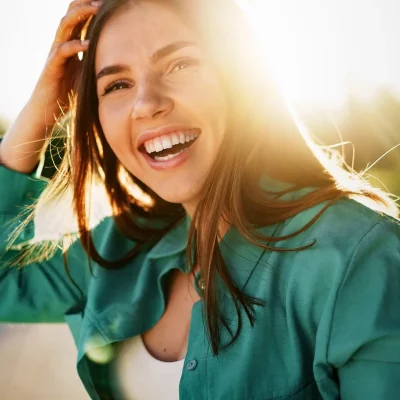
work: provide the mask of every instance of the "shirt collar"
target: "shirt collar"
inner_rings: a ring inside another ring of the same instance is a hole
[[[149,252],[148,257],[151,259],[157,259],[175,255],[185,251],[187,246],[188,232],[190,224],[190,219],[186,214],[178,223],[161,238]]]

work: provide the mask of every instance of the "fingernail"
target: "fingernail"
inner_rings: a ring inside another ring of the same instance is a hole
[[[89,40],[81,40],[81,44],[84,45],[88,45],[89,44]]]
[[[92,1],[91,4],[92,6],[99,7],[101,5],[101,1]]]

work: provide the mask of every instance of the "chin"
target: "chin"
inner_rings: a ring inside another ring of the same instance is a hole
[[[167,193],[169,194],[158,195],[165,201],[171,203],[178,204],[182,204],[191,203],[194,201],[193,197],[189,196],[184,196],[181,194],[177,194]]]
[[[178,188],[175,190],[164,190],[166,191],[154,190],[157,195],[165,201],[176,204],[181,204],[185,207],[186,204],[195,204],[197,199],[199,198],[200,192],[197,188],[190,188],[187,187],[183,188]]]

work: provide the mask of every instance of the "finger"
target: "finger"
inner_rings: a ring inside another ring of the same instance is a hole
[[[89,4],[81,3],[80,5],[78,4],[70,10],[67,13],[61,20],[57,32],[55,40],[56,44],[73,39],[71,35],[77,25],[82,25],[90,17],[96,14],[100,6],[93,5],[92,2]]]
[[[54,75],[58,75],[58,71],[62,77],[63,71],[63,67],[68,59],[73,56],[77,55],[79,52],[83,52],[87,50],[89,43],[88,39],[84,41],[78,40],[74,40],[66,42],[59,45],[52,50],[48,59],[48,72]]]
[[[77,6],[81,5],[90,4],[94,1],[92,0],[73,0],[69,5],[68,9],[67,13],[68,12]]]
[[[78,24],[81,24],[85,21],[91,16],[95,15],[100,7],[89,4],[85,4],[83,5],[79,5],[72,9],[61,19],[54,43],[54,48],[61,43],[71,40],[74,29]]]

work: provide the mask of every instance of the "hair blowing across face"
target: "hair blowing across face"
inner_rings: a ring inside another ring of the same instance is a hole
[[[220,330],[228,325],[220,311],[216,281],[220,279],[229,291],[237,311],[237,332],[231,332],[231,344],[240,332],[242,320],[240,309],[244,310],[251,323],[254,324],[254,307],[263,305],[261,301],[242,292],[231,278],[220,252],[218,242],[218,229],[222,218],[237,229],[241,235],[255,245],[270,251],[299,251],[272,245],[298,234],[313,224],[331,203],[352,193],[383,202],[387,201],[369,188],[348,190],[323,164],[300,133],[298,127],[272,83],[268,79],[253,40],[250,28],[243,14],[233,0],[161,0],[174,10],[197,31],[221,78],[229,103],[231,119],[219,153],[204,186],[201,199],[191,222],[187,248],[187,263],[190,271],[199,266],[204,283],[205,319],[214,354],[220,350]],[[52,185],[72,183],[74,196],[73,202],[78,221],[80,237],[89,258],[106,268],[118,268],[133,259],[140,246],[154,243],[183,218],[185,213],[181,204],[169,204],[124,169],[107,143],[99,120],[94,65],[97,42],[102,29],[111,16],[127,7],[135,7],[139,2],[156,0],[104,0],[99,12],[89,25],[87,32],[90,46],[83,60],[75,91],[71,135],[68,145],[68,156],[60,173]],[[87,188],[95,181],[102,181],[111,203],[116,224],[124,234],[139,243],[131,253],[116,261],[106,260],[96,251],[89,228]],[[257,233],[254,228],[276,224],[320,202],[327,202],[321,212],[303,228],[286,238],[265,237]],[[292,184],[293,188],[314,187],[315,190],[298,200],[284,201],[261,188],[259,182],[264,175]],[[153,199],[153,207],[146,207],[130,193],[130,183],[138,186]],[[303,250],[314,244],[305,243]],[[343,176],[350,176],[341,170]]]

